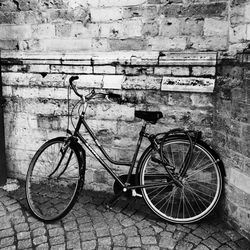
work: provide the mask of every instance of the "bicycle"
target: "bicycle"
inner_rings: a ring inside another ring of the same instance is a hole
[[[154,134],[148,134],[146,130],[147,124],[155,124],[164,115],[159,111],[135,111],[135,117],[142,119],[143,123],[133,157],[130,162],[121,162],[113,160],[108,154],[98,140],[94,133],[85,121],[85,114],[90,100],[97,96],[121,102],[122,96],[112,93],[99,93],[93,90],[85,96],[81,95],[73,83],[78,77],[73,75],[69,80],[69,86],[80,99],[82,110],[79,114],[77,123],[73,133],[67,129],[68,136],[51,139],[43,144],[34,155],[29,166],[26,178],[26,196],[31,213],[37,218],[45,222],[51,222],[63,218],[73,207],[84,185],[86,165],[86,153],[79,141],[87,148],[115,180],[113,188],[116,196],[107,204],[111,207],[118,198],[123,194],[135,197],[142,197],[150,209],[157,215],[167,221],[175,223],[192,223],[200,220],[212,212],[220,199],[223,183],[223,164],[217,153],[201,139],[202,135],[201,131],[189,131],[181,129],[174,129],[164,133]],[[103,155],[111,164],[129,166],[127,175],[118,176],[108,165],[79,132],[82,124]],[[150,144],[142,154],[137,164],[136,162],[143,138],[147,138]]]

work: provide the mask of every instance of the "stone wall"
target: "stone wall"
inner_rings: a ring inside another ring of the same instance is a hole
[[[99,51],[133,50],[178,51],[188,50],[207,51],[234,51],[243,47],[244,40],[249,40],[250,32],[249,25],[242,25],[241,20],[245,18],[249,19],[249,3],[246,8],[241,8],[242,2],[244,6],[249,1],[237,0],[198,0],[194,1],[180,0],[165,1],[159,0],[124,0],[120,1],[112,0],[38,0],[27,1],[23,0],[2,0],[0,4],[0,48],[15,50],[36,50],[49,51],[53,50],[70,51],[88,50]]]
[[[230,222],[238,227],[249,239],[250,225],[250,136],[250,84],[249,80],[250,72],[250,59],[248,51],[240,55],[234,60],[222,60],[218,68],[217,85],[215,92],[214,127],[213,125],[214,140],[214,144],[220,153],[224,163],[227,175],[225,179],[225,208],[222,213],[222,217],[230,217]]]
[[[2,52],[2,77],[4,84],[3,91],[7,101],[5,112],[8,165],[9,174],[24,178],[30,160],[35,151],[43,142],[55,136],[64,135],[67,127],[67,96],[68,80],[71,75],[79,75],[76,85],[83,94],[87,94],[93,88],[104,91],[109,91],[121,94],[124,100],[124,104],[110,103],[102,99],[93,101],[87,111],[88,123],[94,130],[100,141],[115,160],[130,161],[132,158],[141,124],[140,120],[134,118],[134,110],[161,110],[164,114],[164,118],[156,125],[152,125],[150,132],[160,132],[176,127],[194,128],[201,129],[207,139],[212,140],[211,126],[213,110],[212,95],[214,84],[216,53],[167,53],[122,52],[118,51],[93,54],[79,53],[69,53],[65,55],[58,53],[52,53],[45,55],[38,53],[32,53]],[[97,161],[92,157],[88,155],[87,160],[87,171],[86,186],[97,189],[111,189],[113,181]],[[181,85],[176,84],[176,88],[186,87],[188,92],[179,92],[167,91],[173,87],[173,82],[177,79],[182,79]],[[117,173],[126,173],[127,167],[116,168]],[[72,93],[70,97],[74,104],[78,98]],[[76,124],[77,111],[73,119]]]
[[[221,153],[226,168],[225,189],[227,214],[244,232],[249,232],[249,216],[250,212],[249,197],[249,102],[248,97],[249,75],[247,66],[236,59],[236,54],[249,47],[250,35],[250,0],[173,0],[169,1],[157,0],[67,0],[0,0],[0,44],[3,75],[4,93],[7,103],[5,109],[7,153],[9,175],[13,176],[24,177],[29,162],[35,150],[47,139],[62,134],[67,124],[67,81],[70,75],[81,75],[77,85],[86,94],[93,87],[122,94],[125,101],[123,105],[107,103],[101,100],[91,103],[88,118],[98,136],[115,159],[131,159],[140,122],[132,116],[135,109],[154,110],[163,110],[164,117],[157,126],[152,126],[151,131],[160,131],[175,127],[198,128],[204,132],[205,138]],[[111,189],[112,182],[94,159],[88,156],[87,187]],[[117,172],[123,172],[126,168],[119,168]],[[76,102],[76,97],[72,94],[71,98]],[[169,82],[174,82],[174,87]]]

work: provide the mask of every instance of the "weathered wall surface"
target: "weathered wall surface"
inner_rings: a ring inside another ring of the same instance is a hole
[[[41,50],[45,51],[54,50],[68,51],[73,50],[77,51],[82,50],[106,51],[127,50],[165,50],[182,51],[188,49],[203,51],[211,50],[215,51],[228,49],[228,38],[229,26],[228,17],[230,8],[229,1],[205,0],[192,1],[180,0],[167,1],[153,0],[124,0],[120,1],[110,0],[55,0],[51,1],[39,0],[26,1],[22,0],[6,0],[1,2],[0,9],[0,47],[6,49],[31,50]],[[234,38],[231,42],[236,43],[240,40],[239,36],[232,31]]]
[[[79,74],[79,80],[75,83],[85,95],[93,88],[123,94],[124,104],[110,103],[102,99],[93,101],[88,109],[88,122],[113,158],[117,160],[131,160],[141,126],[141,121],[134,118],[134,110],[160,110],[164,113],[164,117],[159,124],[151,126],[151,132],[158,132],[167,130],[175,127],[200,128],[208,139],[212,140],[212,133],[211,128],[213,109],[211,93],[202,93],[206,91],[211,92],[211,85],[194,86],[198,92],[179,93],[166,91],[168,87],[166,77],[186,79],[187,83],[198,80],[210,83],[214,82],[216,53],[194,53],[188,54],[164,53],[142,53],[136,52],[98,53],[94,56],[83,53],[63,55],[59,53],[45,55],[41,59],[41,54],[13,53],[17,57],[13,62],[11,53],[4,52],[1,59],[4,63],[2,77],[5,84],[3,91],[7,100],[6,113],[6,130],[9,174],[21,177],[25,176],[30,159],[41,143],[54,136],[64,134],[67,127],[67,91],[69,75]],[[86,184],[94,188],[111,188],[112,181],[98,163],[93,158],[88,156],[88,162]],[[70,98],[75,102],[78,98],[72,93]],[[118,171],[127,172],[126,167],[121,167]],[[76,111],[74,122],[76,124],[77,112]],[[142,73],[147,70],[148,74]]]
[[[123,105],[110,104],[103,101],[93,102],[89,110],[89,119],[98,136],[115,159],[124,159],[131,158],[136,135],[139,130],[139,121],[132,116],[135,109],[154,110],[162,110],[165,116],[158,125],[152,126],[151,131],[160,131],[175,127],[197,128],[202,130],[206,137],[220,152],[226,167],[226,186],[225,191],[228,216],[247,232],[249,228],[250,207],[249,172],[249,80],[249,70],[239,62],[235,62],[235,54],[247,48],[250,40],[250,0],[174,0],[170,1],[156,0],[33,0],[29,1],[19,0],[0,0],[0,47],[2,54],[4,94],[7,100],[5,111],[8,166],[9,174],[21,177],[25,175],[31,156],[43,141],[57,135],[61,135],[67,123],[66,113],[67,80],[69,76],[75,74],[80,75],[79,86],[85,94],[93,87],[106,89],[122,94],[126,101]],[[103,171],[99,169],[100,165],[88,156],[87,186],[93,188],[103,188],[110,189],[112,182]],[[185,82],[185,89],[176,86],[172,90],[167,82],[168,77],[175,81],[179,79]],[[199,88],[193,88],[192,84],[198,77],[200,84]],[[215,75],[217,78],[214,94],[212,92]],[[216,56],[217,52],[217,68],[215,68]],[[124,172],[123,168],[117,172]],[[100,185],[93,185],[97,181]]]
[[[214,144],[221,155],[223,159],[226,171],[225,206],[227,210],[223,210],[223,217],[231,215],[231,222],[245,232],[249,238],[250,228],[250,218],[249,214],[250,206],[250,135],[250,84],[249,79],[250,67],[249,52],[238,56],[237,60],[223,60],[218,68],[217,86],[215,93],[214,126],[213,125],[214,139]]]

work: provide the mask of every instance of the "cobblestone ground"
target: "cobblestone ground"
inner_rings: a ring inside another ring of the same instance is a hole
[[[83,191],[79,201],[71,212],[63,219],[53,224],[46,224],[33,218],[28,211],[24,195],[24,188],[20,187],[17,191],[7,192],[0,188],[0,249],[6,250],[17,249],[84,249],[88,250],[95,249],[112,249],[116,250],[131,249],[139,249],[154,250],[165,249],[188,250],[194,249],[199,250],[218,249],[222,250],[231,249],[241,249],[245,250],[250,249],[250,243],[233,229],[228,227],[214,215],[209,216],[208,218],[196,224],[184,225],[176,225],[167,223],[159,219],[150,212],[141,199],[131,200],[120,199],[112,211],[106,209],[104,205],[108,198],[106,193],[97,192]]]

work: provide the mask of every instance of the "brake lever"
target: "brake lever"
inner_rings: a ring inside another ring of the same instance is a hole
[[[108,95],[109,94],[105,95],[105,99],[109,102],[113,102],[109,99]]]

